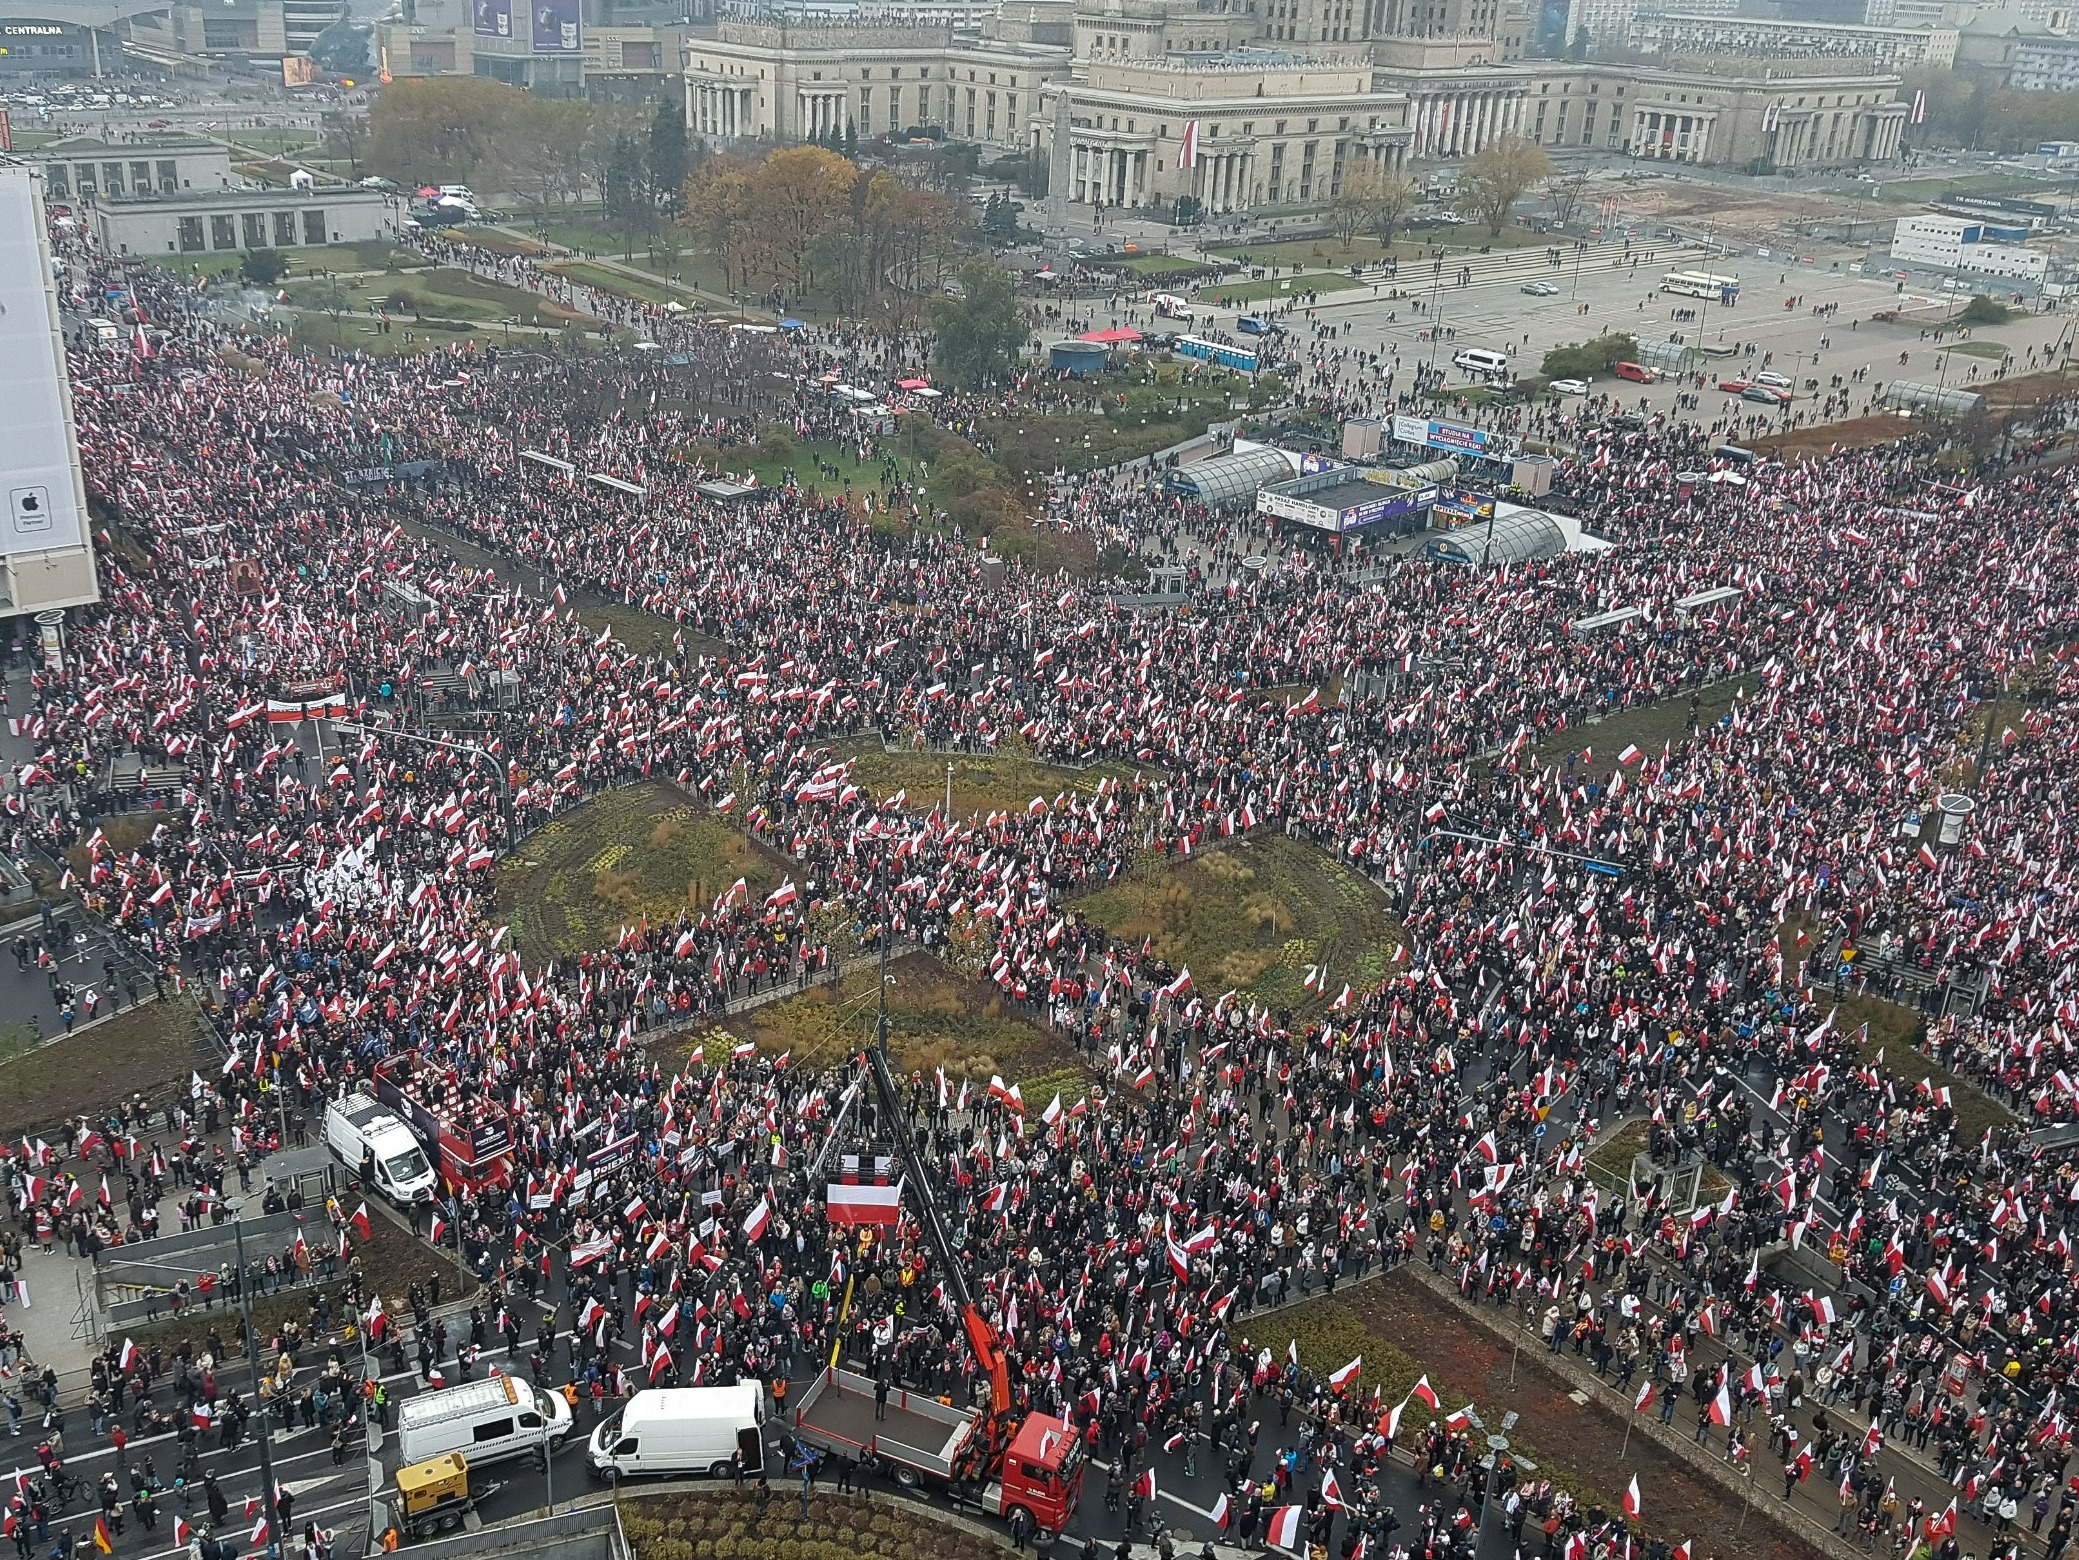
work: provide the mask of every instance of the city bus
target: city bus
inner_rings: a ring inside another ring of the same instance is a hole
[[[1736,302],[1740,286],[1739,279],[1734,276],[1692,271],[1676,271],[1664,274],[1660,288],[1661,292],[1685,296],[1713,299],[1725,304]]]

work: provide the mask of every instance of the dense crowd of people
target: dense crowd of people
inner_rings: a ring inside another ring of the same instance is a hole
[[[784,1376],[831,1343],[848,1279],[847,1345],[867,1370],[958,1396],[978,1373],[937,1256],[913,1224],[878,1242],[832,1233],[807,1175],[849,1086],[846,1067],[705,1046],[677,1072],[647,1042],[882,943],[977,950],[982,977],[1080,1051],[1086,1098],[1029,1102],[999,1081],[915,1075],[904,1105],[984,1306],[1007,1342],[1019,1405],[1069,1417],[1113,1463],[1114,1498],[1178,1431],[1230,1459],[1242,1537],[1296,1500],[1343,1544],[1465,1546],[1481,1484],[1462,1422],[1430,1425],[1240,1339],[1258,1308],[1411,1260],[1539,1323],[1550,1344],[1693,1404],[1697,1437],[1744,1461],[1767,1437],[1786,1487],[1838,1488],[1842,1530],[1956,1552],[1959,1509],[1986,1554],[2067,1548],[2077,1499],[2064,1481],[2079,1393],[2069,1217],[2079,1160],[2053,1129],[2074,1121],[2075,856],[2060,805],[2079,745],[2071,479],[2043,464],[1938,480],[1919,441],[1708,483],[1709,434],[1685,424],[1589,440],[1553,500],[1589,519],[1608,549],[1476,571],[1414,563],[1363,572],[1104,473],[1055,494],[1062,518],[1191,568],[1193,611],[1126,613],[1078,579],[1008,568],[927,523],[894,532],[792,486],[710,497],[688,447],[749,444],[769,412],[684,409],[672,386],[791,376],[803,434],[837,430],[819,377],[852,349],[842,334],[681,332],[679,358],[313,357],[195,321],[152,357],[93,342],[72,363],[87,477],[126,542],[101,554],[106,593],[11,711],[34,744],[9,800],[17,849],[72,853],[85,906],[223,1015],[225,1113],[259,1133],[263,1083],[321,1102],[415,1051],[513,1130],[513,1184],[454,1198],[442,1232],[510,1303],[476,1321],[467,1350],[523,1347],[523,1295],[569,1306],[534,1342],[535,1375],[555,1375],[558,1325],[587,1389]],[[1373,980],[1315,971],[1299,1011],[1212,989],[1070,907],[1148,851],[1178,860],[1264,830],[1311,842],[1385,888],[1406,936]],[[649,778],[738,818],[790,871],[572,960],[515,944],[490,870],[507,846],[596,793]],[[1129,775],[980,817],[861,787],[832,748],[859,739],[996,749]],[[1983,994],[1929,1026],[1925,1060],[1876,1048],[1834,1011],[1859,968],[1916,969]],[[1529,1482],[1499,1497],[1566,1559],[1626,1542],[1625,1515]],[[88,804],[114,760],[184,775],[147,840],[118,853]],[[1671,1206],[1672,1179],[1599,1188],[1584,1161],[1601,1134],[1636,1120],[1663,1166],[1703,1166],[1708,1199]],[[413,692],[431,683],[520,691],[459,745],[405,741]],[[1243,1481],[1266,1394],[1310,1410],[1271,1490]],[[1448,1490],[1400,1533],[1368,1480],[1396,1449]],[[607,601],[670,626],[639,652],[581,624],[578,603]],[[25,1190],[52,1223],[124,1224],[63,1176]],[[1971,1086],[2015,1118],[1980,1137],[1963,1130],[1952,1094]],[[112,276],[154,318],[182,318],[167,278]],[[1650,747],[1599,740],[1599,721],[1635,710],[1668,734]],[[1956,840],[1937,837],[1932,796],[1955,785],[1977,804]],[[1912,1454],[1956,1497],[1900,1496]],[[320,746],[309,711],[377,719]],[[443,534],[497,554],[501,573],[455,564]],[[981,403],[949,396],[927,413],[956,424]]]

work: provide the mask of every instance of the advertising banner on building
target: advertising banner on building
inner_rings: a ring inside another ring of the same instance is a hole
[[[0,555],[13,556],[82,547],[82,489],[65,382],[62,342],[43,219],[28,167],[0,168],[0,405],[6,408],[6,437],[0,440]]]
[[[1468,426],[1397,414],[1393,419],[1393,436],[1398,441],[1458,453],[1469,454],[1485,458],[1499,458],[1510,445],[1506,435]]]
[[[512,34],[512,0],[473,0],[473,31],[476,36],[510,38]]]
[[[1451,526],[1490,519],[1495,513],[1495,500],[1492,495],[1464,489],[1442,489],[1431,507],[1440,525]]]
[[[1429,509],[1440,496],[1436,486],[1385,493],[1379,498],[1359,504],[1331,507],[1301,495],[1281,494],[1265,488],[1257,494],[1257,511],[1323,531],[1341,533]]]
[[[579,0],[532,0],[532,45],[535,52],[574,53],[580,50],[580,21]]]

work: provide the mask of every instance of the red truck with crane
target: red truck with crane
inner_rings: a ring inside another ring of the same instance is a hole
[[[988,1403],[962,1410],[922,1393],[890,1391],[883,1413],[877,1414],[874,1380],[831,1363],[790,1410],[795,1436],[809,1445],[887,1467],[900,1485],[979,1486],[978,1500],[986,1511],[1009,1519],[1022,1512],[1036,1531],[1061,1534],[1078,1508],[1083,1480],[1082,1445],[1074,1424],[1037,1411],[1021,1418],[1015,1413],[1004,1342],[996,1327],[977,1305],[932,1190],[924,1158],[918,1153],[885,1061],[885,1009],[879,1042],[864,1049],[863,1064],[879,1102],[881,1119],[892,1124],[907,1185],[917,1191],[918,1221],[944,1273],[948,1293],[957,1303],[968,1344],[991,1383]]]

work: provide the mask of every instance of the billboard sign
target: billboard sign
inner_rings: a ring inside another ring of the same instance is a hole
[[[532,47],[536,53],[576,53],[581,48],[579,0],[531,0],[532,32]]]
[[[1286,494],[1267,489],[1258,492],[1257,511],[1323,531],[1343,532],[1428,509],[1438,501],[1440,489],[1428,487],[1390,492],[1359,504],[1334,509],[1302,495]]]
[[[1433,507],[1438,513],[1450,517],[1451,523],[1458,524],[1489,519],[1496,513],[1494,496],[1470,490],[1444,489],[1438,491]]]
[[[281,65],[283,84],[286,88],[311,87],[315,78],[315,62],[310,55],[291,55],[281,57]]]
[[[83,490],[65,373],[62,338],[50,261],[44,245],[45,223],[29,167],[0,167],[0,405],[7,408],[8,437],[0,443],[0,557],[82,548],[84,544]]]
[[[510,38],[512,34],[512,0],[473,0],[473,33],[480,37]]]
[[[1451,452],[1487,458],[1499,458],[1509,445],[1506,436],[1496,432],[1457,424],[1397,414],[1393,419],[1393,436],[1398,441]]]

